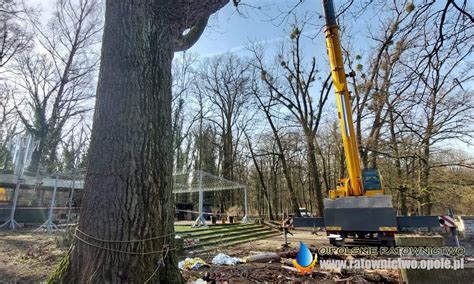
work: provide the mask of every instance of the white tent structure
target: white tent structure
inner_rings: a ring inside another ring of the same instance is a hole
[[[198,216],[194,223],[193,227],[206,226],[205,220],[203,216],[203,212],[204,192],[230,190],[244,190],[244,216],[242,219],[242,223],[248,223],[248,208],[247,191],[246,186],[211,174],[200,170],[192,170],[188,171],[180,171],[174,174],[173,194],[199,192],[199,211]]]
[[[67,189],[71,191],[68,208],[67,218],[69,223],[70,218],[72,199],[74,195],[74,190],[82,190],[84,185],[84,173],[80,171],[68,174],[62,173],[35,177],[31,177],[23,175],[27,156],[23,155],[28,152],[31,145],[31,139],[24,139],[24,143],[17,156],[18,161],[14,174],[0,174],[0,186],[13,187],[14,191],[13,201],[8,221],[0,225],[0,228],[5,227],[15,229],[17,223],[14,218],[16,210],[20,186],[28,188],[35,188],[39,186],[52,191],[52,199],[49,207],[47,220],[39,229],[51,232],[58,227],[53,222],[53,214],[56,207],[56,194],[59,189]],[[235,190],[243,190],[244,194],[244,216],[241,221],[244,223],[248,223],[248,208],[247,191],[246,186],[208,173],[200,170],[192,170],[188,171],[181,171],[174,174],[173,194],[199,192],[199,199],[198,216],[193,226],[206,226],[205,220],[203,216],[203,212],[204,192],[212,191]]]

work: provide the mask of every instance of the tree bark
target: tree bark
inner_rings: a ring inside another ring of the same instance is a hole
[[[172,87],[171,66],[174,52],[195,43],[202,32],[202,22],[226,4],[228,0],[191,1],[147,0],[126,1],[107,0],[101,62],[88,167],[81,210],[81,217],[74,242],[69,253],[49,282],[78,283],[145,283],[149,282],[180,283],[184,281],[178,270],[174,240],[172,184],[173,138],[171,116]],[[189,28],[193,33],[182,34]]]

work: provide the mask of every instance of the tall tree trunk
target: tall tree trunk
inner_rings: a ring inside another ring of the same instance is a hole
[[[431,215],[432,203],[431,192],[429,188],[429,181],[430,167],[429,163],[430,151],[429,142],[425,142],[427,143],[422,145],[422,153],[420,158],[419,171],[420,171],[419,176],[419,187],[420,203],[421,215]]]
[[[313,189],[318,207],[318,212],[319,216],[324,216],[324,207],[322,191],[319,172],[317,163],[316,158],[316,151],[314,139],[314,133],[310,133],[309,131],[306,131],[305,136],[306,137],[307,155],[308,163],[310,168],[309,172],[311,180],[310,185]]]
[[[261,191],[262,191],[268,206],[270,220],[274,220],[273,214],[270,197],[269,196],[267,187],[264,178],[263,173],[261,170],[255,155],[250,139],[247,134],[247,133],[244,132],[245,136],[246,136],[249,148],[254,165],[256,169],[261,187]]]
[[[35,139],[39,139],[39,143],[35,150],[33,152],[31,157],[31,161],[29,165],[27,170],[30,172],[36,173],[40,167],[41,162],[43,157],[44,150],[46,146],[46,134],[42,135],[35,135]]]
[[[433,206],[432,201],[432,193],[429,187],[431,150],[430,147],[431,140],[433,133],[435,123],[435,119],[437,112],[438,103],[437,99],[438,93],[436,90],[430,95],[430,111],[427,122],[426,128],[423,134],[423,138],[421,142],[421,151],[419,159],[420,160],[419,177],[419,191],[421,204],[420,205],[420,212],[424,215],[430,215]]]
[[[283,146],[277,129],[273,121],[270,111],[269,107],[266,107],[260,98],[256,95],[257,100],[264,111],[266,117],[272,130],[273,135],[275,140],[278,151],[278,155],[280,159],[282,166],[284,176],[287,184],[291,205],[292,210],[296,216],[300,216],[298,200],[297,201],[296,191],[294,188],[289,167],[287,163]]]
[[[269,180],[271,181],[271,186],[273,194],[273,199],[272,203],[275,210],[276,219],[279,220],[278,215],[282,213],[281,206],[279,210],[279,208],[277,184],[277,168],[276,163],[277,161],[275,156],[272,156],[272,163],[270,167],[270,176]]]
[[[398,207],[400,214],[404,216],[408,214],[407,197],[408,192],[407,191],[408,189],[405,182],[402,181],[402,172],[403,174],[402,168],[399,147],[395,127],[396,118],[394,116],[394,112],[393,105],[389,105],[388,111],[389,121],[390,139],[395,163],[396,173],[396,181],[398,184],[398,197],[399,195],[398,202],[399,206]]]
[[[222,171],[223,177],[229,180],[234,180],[233,173],[234,172],[233,165],[233,138],[231,122],[232,120],[231,116],[226,116],[226,129],[224,130],[223,141],[223,166]],[[227,197],[227,201],[229,202],[229,208],[235,204],[234,191],[230,191]]]
[[[171,64],[173,56],[173,27],[165,8],[160,8],[148,1],[115,1],[107,1],[101,64],[87,176],[79,226],[66,271],[61,276],[61,281],[69,283],[142,283],[149,279],[169,283],[182,281],[177,265],[173,232],[172,163],[171,82]],[[149,239],[145,241],[130,241]]]
[[[300,216],[298,200],[297,199],[296,192],[294,188],[290,170],[285,156],[284,150],[278,131],[273,123],[272,119],[269,113],[265,112],[268,120],[272,129],[273,134],[277,145],[280,160],[282,165],[283,173],[284,174],[288,190],[290,196],[289,197],[291,202],[291,206],[292,210],[296,216]]]

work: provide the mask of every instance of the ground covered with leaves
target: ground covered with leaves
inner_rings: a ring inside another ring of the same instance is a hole
[[[47,279],[51,275],[69,247],[69,242],[65,237],[64,232],[58,232],[51,234],[29,230],[22,229],[15,231],[0,230],[0,283],[38,283]]]
[[[234,266],[213,266],[202,268],[198,271],[182,271],[183,275],[188,282],[192,282],[197,280],[202,279],[211,283],[240,283],[251,282],[260,283],[264,282],[271,283],[292,283],[325,282],[333,283],[337,282],[344,283],[367,283],[372,282],[395,283],[399,283],[398,272],[394,270],[380,270],[376,271],[358,270],[324,271],[316,269],[312,274],[302,275],[297,272],[289,271],[282,268],[280,263],[247,263]]]
[[[211,263],[214,256],[220,253],[224,253],[230,256],[244,259],[250,256],[255,255],[273,253],[288,253],[288,255],[296,255],[299,246],[299,242],[303,241],[311,250],[315,251],[318,247],[329,245],[325,232],[312,233],[311,231],[293,231],[293,236],[288,236],[289,248],[283,248],[284,239],[283,235],[230,247],[217,248],[213,251],[195,255],[189,255],[189,257],[199,257],[211,265],[202,267],[196,270],[182,270],[182,274],[188,282],[199,281],[200,278],[210,283],[244,283],[249,282],[260,283],[264,282],[269,283],[311,283],[315,282],[334,283],[338,282],[343,283],[366,283],[370,282],[399,283],[399,278],[398,271],[394,270],[335,270],[329,271],[316,268],[312,274],[302,275],[300,273],[283,268],[283,266],[292,266],[287,263],[288,259],[273,260],[261,262],[253,262],[237,264],[233,266],[220,265],[214,265]]]
[[[302,276],[297,273],[281,268],[282,264],[278,261],[269,261],[262,263],[245,263],[232,266],[220,266],[211,264],[212,259],[219,251],[240,258],[259,253],[281,251],[282,237],[278,237],[225,248],[216,248],[216,250],[192,256],[201,258],[211,265],[207,267],[203,267],[198,270],[183,270],[182,273],[188,283],[201,279],[211,282],[229,282],[233,283],[252,282],[284,282],[293,281],[300,282],[328,280],[342,280],[346,279],[366,281],[364,277],[364,272],[356,273],[348,271],[335,271],[331,272],[317,271],[310,275]],[[14,231],[0,230],[0,283],[38,283],[46,280],[53,272],[67,251],[71,240],[71,236],[62,231],[51,234],[35,231],[31,228]],[[293,249],[298,245],[297,238],[302,239],[311,246],[318,246],[326,243],[324,235],[317,236],[302,232],[290,238]],[[373,272],[369,277],[387,282],[397,282],[397,275],[393,272]]]
[[[303,241],[310,249],[314,250],[319,247],[328,245],[326,235],[322,232],[314,233],[307,231],[293,231],[294,235],[289,237],[290,248],[282,248],[283,236],[279,236],[230,247],[218,247],[214,250],[192,255],[183,255],[179,260],[189,257],[193,258],[198,257],[210,265],[194,270],[182,270],[183,275],[187,282],[206,281],[210,283],[234,283],[253,282],[286,283],[290,282],[299,283],[325,282],[364,283],[373,282],[398,283],[400,279],[397,270],[322,270],[317,268],[312,274],[304,275],[284,268],[285,260],[272,260],[260,262],[253,262],[237,264],[232,266],[222,265],[212,265],[212,259],[219,253],[223,253],[233,257],[244,258],[254,255],[269,253],[281,253],[287,251],[298,251],[299,241]],[[70,233],[66,234],[64,230],[53,234],[38,232],[33,229],[22,229],[15,231],[0,230],[0,283],[38,283],[46,280],[53,272],[67,251],[72,237]],[[470,243],[462,243],[467,249],[467,255],[472,255]]]

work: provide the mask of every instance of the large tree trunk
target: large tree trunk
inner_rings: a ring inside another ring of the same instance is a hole
[[[173,232],[172,163],[171,86],[171,64],[173,56],[173,22],[167,22],[167,9],[159,9],[149,1],[107,1],[100,73],[87,176],[78,231],[65,272],[60,276],[61,281],[67,283],[143,283],[147,280],[170,283],[182,281],[177,265]],[[145,241],[129,241],[150,239]]]
[[[290,170],[289,166],[288,166],[284,151],[283,145],[282,145],[280,137],[276,128],[269,113],[266,111],[265,113],[272,129],[273,134],[277,145],[280,160],[282,165],[283,173],[284,174],[288,190],[290,196],[289,196],[291,203],[291,208],[293,212],[297,217],[301,216],[299,210],[299,206],[297,198],[296,191],[294,188]]]

